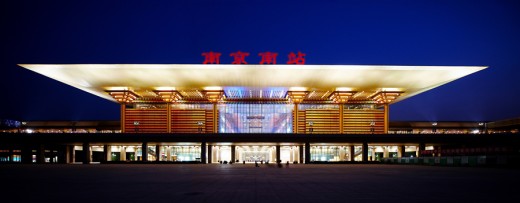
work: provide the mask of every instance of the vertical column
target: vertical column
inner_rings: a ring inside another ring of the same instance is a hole
[[[367,162],[368,160],[368,144],[367,142],[363,142],[362,151],[362,160],[363,162]]]
[[[388,134],[389,124],[389,106],[388,104],[384,104],[384,133],[387,134]]]
[[[295,155],[294,151],[295,151],[294,147],[290,147],[290,159],[287,161],[292,162],[295,160]]]
[[[217,103],[215,102],[214,101],[213,106],[213,133],[218,133],[218,114]]]
[[[311,158],[310,151],[310,144],[311,143],[307,142],[305,144],[305,164],[310,164],[310,156]]]
[[[120,124],[121,132],[124,133],[126,132],[125,125],[126,115],[125,117],[126,113],[126,104],[124,103],[122,103],[121,106]]]
[[[155,153],[156,151],[155,157],[156,155],[156,162],[160,162],[161,155],[160,148],[161,150],[161,146],[158,144],[156,144],[156,149]]]
[[[101,162],[106,162],[110,160],[109,157],[110,155],[109,150],[109,146],[107,145],[103,145],[103,156]]]
[[[65,147],[63,148],[65,151],[65,163],[67,164],[72,163],[71,158],[72,153],[69,152],[71,151],[70,149],[70,145],[65,145]],[[22,156],[22,160],[23,162],[23,158]],[[72,149],[73,151],[74,149],[74,148]],[[22,152],[23,154],[23,151]]]
[[[298,134],[299,133],[298,130],[298,103],[294,103],[294,109],[293,111],[294,117],[293,121],[294,119],[293,132],[294,134]]]
[[[404,156],[405,154],[405,146],[403,145],[399,145],[398,150],[398,156],[399,158]]]
[[[371,152],[371,156],[370,161],[376,161],[376,160],[375,153],[376,155],[375,151],[376,147],[374,146],[373,145]]]
[[[147,162],[148,160],[148,144],[147,142],[143,142],[142,145],[142,160],[143,162]]]
[[[126,146],[121,146],[120,149],[120,161],[125,161],[127,160],[126,153]]]
[[[206,164],[206,142],[202,142],[201,145],[201,156],[200,154],[201,159],[200,159],[202,164]]]
[[[91,155],[90,144],[88,142],[84,142],[83,145],[83,154],[84,158],[83,160],[83,164],[90,164],[91,160]]]
[[[276,147],[276,159],[277,163],[281,162],[280,157],[280,147],[278,144]]]
[[[71,163],[75,162],[73,160],[74,153],[73,155],[74,147],[73,145],[66,145],[65,149],[65,153],[66,163]],[[22,159],[23,161],[23,158]]]
[[[303,164],[304,160],[303,161],[304,155],[304,150],[303,152],[304,148],[303,145],[300,145],[299,148],[299,157],[298,155],[299,159],[299,163],[302,164]]]
[[[273,163],[277,163],[275,162],[276,156],[276,147],[274,146],[272,147],[271,148],[270,154],[269,157],[270,155],[269,161],[270,159]]]
[[[344,105],[345,104],[341,103],[339,105],[339,124],[340,130],[339,134],[343,134],[344,130],[344,121],[343,123],[344,117],[343,119],[344,115],[343,113],[344,111]]]
[[[350,161],[355,161],[355,147],[354,145],[350,145],[350,151],[349,149],[350,157]]]
[[[166,107],[167,113],[167,133],[171,133],[171,105],[172,105],[171,103],[167,103],[167,109]]]
[[[139,146],[134,146],[134,161],[139,161],[138,156],[138,150]]]
[[[41,164],[44,163],[45,163],[45,148],[43,144],[41,144],[38,146],[37,155],[37,163]]]
[[[231,145],[231,161],[229,162],[235,162],[236,160],[236,149],[235,145]]]
[[[389,156],[388,146],[384,146],[386,147],[383,147],[383,151],[384,149],[383,154],[383,158],[388,158]]]
[[[107,149],[107,154],[106,161],[109,162],[107,161],[112,161],[112,146],[110,145],[106,145]]]
[[[421,152],[425,150],[425,145],[424,143],[420,143],[417,150],[416,155],[417,157],[421,157]]]
[[[171,146],[167,146],[166,149],[166,157],[167,161],[171,161],[171,149],[172,151]]]
[[[206,162],[211,163],[212,163],[212,152],[213,146],[212,145],[208,145],[208,153],[207,151],[208,156],[206,157],[208,157],[208,161]]]
[[[220,148],[218,145],[216,148],[216,156],[217,162],[220,162],[221,161],[220,156]]]

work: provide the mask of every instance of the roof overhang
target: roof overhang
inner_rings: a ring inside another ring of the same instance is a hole
[[[346,89],[357,92],[397,91],[401,93],[394,103],[450,82],[465,76],[487,68],[483,66],[393,66],[371,65],[253,65],[209,64],[19,64],[25,68],[108,100],[115,101],[107,92],[111,90],[126,89],[126,90],[151,92],[165,87],[177,90],[204,90],[210,88],[243,87],[248,88],[286,88],[289,92],[291,88],[297,88],[307,91],[317,90],[331,92]]]

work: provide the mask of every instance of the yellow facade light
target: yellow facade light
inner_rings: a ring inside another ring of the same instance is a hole
[[[107,90],[106,92],[116,100],[117,102],[122,103],[131,103],[135,100],[139,98],[139,97],[137,94],[130,90]]]
[[[334,91],[329,98],[331,100],[337,103],[347,103],[352,96],[357,93],[354,91]]]
[[[288,97],[291,102],[296,103],[301,103],[306,97],[308,93],[309,92],[303,91],[288,91],[287,94]]]
[[[372,96],[372,100],[379,104],[386,104],[390,103],[395,100],[403,93],[401,92],[394,91],[390,92],[384,91],[380,91],[378,92]]]
[[[169,103],[183,99],[182,98],[182,96],[178,91],[174,90],[154,90],[154,93],[158,95],[163,101]]]

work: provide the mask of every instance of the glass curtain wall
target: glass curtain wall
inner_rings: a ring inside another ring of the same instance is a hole
[[[218,105],[219,115],[219,132],[222,133],[292,133],[292,113],[294,106],[293,104],[259,104],[237,103],[227,103]]]

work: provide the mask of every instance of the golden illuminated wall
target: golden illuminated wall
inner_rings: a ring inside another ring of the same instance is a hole
[[[298,120],[294,119],[298,133],[311,134],[336,134],[340,133],[345,134],[384,134],[384,109],[353,109],[343,108],[343,121],[340,117],[340,109],[333,107],[335,108],[311,109],[298,109]],[[340,123],[343,123],[343,132],[340,132]]]
[[[176,109],[171,111],[171,133],[213,133],[214,126],[213,117],[213,110],[197,109]]]
[[[380,134],[384,133],[384,110],[378,109],[344,109],[343,115],[344,118],[343,123],[344,129],[343,133],[348,134],[369,134],[373,133],[376,134]],[[371,130],[373,127],[373,131]]]
[[[307,109],[303,115],[305,116],[305,133],[310,134],[335,134],[339,133],[339,114],[337,109]]]
[[[385,115],[383,109],[368,109],[336,108],[340,106],[328,104],[327,106],[307,105],[311,108],[302,108],[298,109],[298,119],[294,119],[295,115],[293,111],[293,123],[298,133],[313,134],[384,134],[384,129]],[[125,109],[124,125],[126,133],[217,133],[213,131],[218,129],[218,119],[213,118],[218,117],[218,112],[208,108],[195,107],[193,108],[182,109],[176,108],[170,110],[170,126],[168,123],[168,111],[166,108],[132,109]],[[343,120],[340,119],[340,110],[343,110]],[[340,124],[343,124],[343,132],[340,132]],[[217,115],[213,115],[215,111]]]
[[[130,133],[167,133],[167,113],[166,109],[125,109],[125,119],[124,123],[125,127],[125,132]]]
[[[174,109],[170,110],[170,129],[168,132],[168,112],[166,108],[160,108],[156,109],[152,108],[144,109],[131,109],[129,108],[124,110],[125,115],[124,116],[124,132],[129,133],[208,133],[214,133],[214,127],[213,110],[209,109]]]

